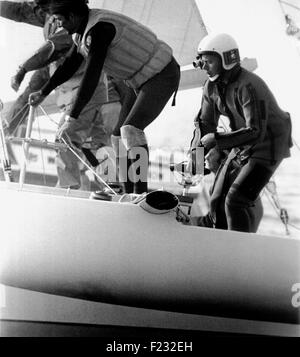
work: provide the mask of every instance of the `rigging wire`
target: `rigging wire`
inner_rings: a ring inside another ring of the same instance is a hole
[[[277,190],[276,184],[274,180],[272,180],[267,184],[264,190],[264,192],[269,200],[272,199],[273,205],[275,212],[279,217],[284,225],[286,230],[286,235],[290,235],[290,233],[288,229],[289,218],[287,210],[281,206],[278,195]],[[268,196],[270,195],[271,197]]]
[[[84,166],[94,174],[96,178],[106,186],[114,195],[119,195],[100,177],[96,172],[96,171],[91,168],[76,152],[67,141],[63,138],[60,139],[67,147],[77,158]]]
[[[300,231],[300,227],[297,226],[293,224],[289,223],[288,225],[293,228]]]
[[[279,5],[284,16],[286,16],[286,14],[285,10],[283,6],[283,4],[281,0],[278,0]]]
[[[279,0],[279,2],[281,6],[281,7],[283,10],[283,12],[285,12],[282,4],[283,4],[290,7],[295,9],[299,11],[300,11],[300,7],[297,6],[288,2],[281,0]]]
[[[292,138],[293,143],[300,152],[300,147],[298,143],[296,142],[294,138]]]
[[[53,123],[58,126],[59,126],[59,123],[54,120],[49,115],[40,104],[39,107],[40,109],[46,117]]]
[[[63,138],[62,140],[63,142],[67,147],[77,158],[88,170],[90,170],[99,181],[100,182],[115,195],[117,195],[117,193],[99,176],[96,171],[87,164],[72,148]],[[52,119],[40,104],[39,107],[43,114],[53,123],[57,126],[60,124],[56,122],[53,118]],[[26,113],[25,111],[22,118],[13,132],[13,134],[14,134],[16,130],[21,124],[24,120]],[[44,182],[45,184],[45,165],[43,153],[42,154],[43,170]],[[30,105],[27,103],[14,115],[13,119],[25,108]],[[41,132],[40,127],[38,122],[38,126],[39,136],[41,140]]]
[[[273,200],[270,196],[266,188],[263,192],[267,198],[269,202],[273,208],[276,215],[282,220],[281,217],[281,212],[278,212],[278,208]],[[288,226],[300,231],[300,227],[297,226],[291,223],[287,222],[287,226]]]
[[[23,123],[25,118],[27,117],[28,113],[27,108],[25,107],[29,106],[29,104],[27,103],[12,117],[11,121],[13,121],[23,110],[25,111],[23,113],[21,118],[15,129],[13,131],[11,135],[11,136],[15,136],[14,135],[19,126]],[[25,108],[26,108],[26,110],[24,110]]]
[[[61,140],[67,147],[76,157],[88,170],[92,172],[97,179],[110,191],[115,195],[118,195],[102,178],[98,175],[96,171],[85,162],[80,156],[72,147],[64,138],[61,138]],[[58,126],[59,124],[55,121],[49,116],[41,105],[39,105],[39,107],[47,118]]]

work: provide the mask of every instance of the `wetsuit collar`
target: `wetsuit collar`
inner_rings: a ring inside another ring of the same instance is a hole
[[[225,71],[221,74],[217,81],[219,83],[223,83],[221,84],[226,85],[235,81],[236,79],[240,74],[242,70],[241,66],[239,65],[234,66],[231,70]]]
[[[82,36],[86,28],[89,18],[89,12],[87,15],[83,17],[77,32],[76,33]]]

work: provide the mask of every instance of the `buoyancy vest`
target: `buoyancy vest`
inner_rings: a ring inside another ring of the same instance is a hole
[[[116,32],[115,36],[108,49],[103,69],[107,74],[119,79],[125,80],[130,87],[137,89],[148,80],[163,70],[166,65],[171,61],[173,53],[171,48],[164,42],[158,39],[156,35],[148,28],[136,21],[124,15],[107,10],[99,9],[91,9],[89,13],[89,18],[86,28],[82,37],[77,34],[73,37],[74,43],[78,46],[78,50],[84,57],[88,57],[90,39],[88,34],[92,27],[101,21],[111,23],[115,26]]]

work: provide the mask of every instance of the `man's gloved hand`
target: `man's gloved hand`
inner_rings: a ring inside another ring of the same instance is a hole
[[[34,92],[29,95],[29,105],[33,106],[34,107],[38,106],[45,98],[41,91],[36,91],[38,92]]]
[[[215,135],[214,133],[211,133],[207,134],[201,138],[201,144],[208,150],[209,150],[215,146],[216,146],[217,141],[216,143]]]
[[[18,91],[21,84],[27,72],[25,68],[21,66],[20,66],[17,72],[11,79],[11,86],[13,90]]]
[[[181,209],[177,208],[176,211],[176,220],[181,223],[185,225],[191,225],[191,217],[183,212]]]
[[[64,140],[71,146],[75,145],[76,147],[76,142],[80,143],[81,139],[79,135],[75,133],[78,128],[78,121],[74,118],[71,117],[67,115],[63,124],[59,127],[57,132],[56,135],[56,140],[64,142]]]

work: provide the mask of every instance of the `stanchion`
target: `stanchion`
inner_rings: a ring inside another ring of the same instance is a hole
[[[5,136],[2,119],[1,114],[0,117],[0,154],[1,164],[3,169],[5,181],[10,182],[14,181],[13,180],[12,175],[11,165],[8,153]],[[0,99],[0,115],[4,107],[2,101]]]
[[[24,156],[23,162],[21,167],[19,181],[20,185],[23,185],[25,180],[26,170],[28,155],[30,145],[29,140],[23,142],[23,146]],[[32,106],[30,106],[29,111],[28,121],[26,131],[25,137],[26,139],[30,139],[31,135],[34,118],[35,112],[35,108]]]

